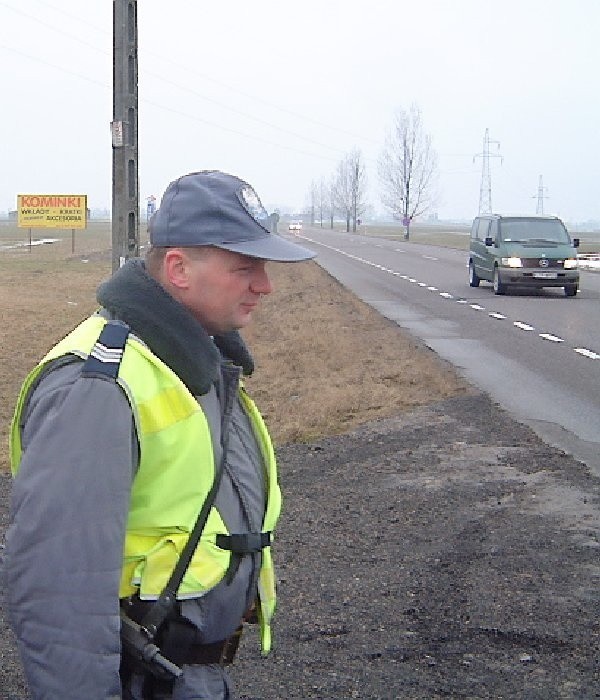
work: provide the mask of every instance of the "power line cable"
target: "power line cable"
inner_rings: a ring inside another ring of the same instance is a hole
[[[379,143],[375,139],[344,130],[308,116],[294,111],[217,80],[205,74],[178,63],[169,57],[164,56],[153,51],[145,51],[146,54],[158,58],[162,63],[167,62],[180,69],[184,69],[195,75],[226,89],[250,99],[291,115],[305,122],[308,121],[319,126],[356,138],[366,142]],[[0,2],[1,5],[42,24],[95,50],[106,53],[106,51],[98,48],[43,21],[38,18],[4,2]],[[312,141],[309,137],[304,137],[245,113],[211,99],[207,98],[192,90],[179,86],[205,99],[213,102],[242,115],[296,136],[305,140]],[[95,25],[42,0],[37,0],[38,3],[93,28],[100,33],[109,35],[110,33],[102,30]],[[168,82],[168,79],[148,71],[149,74]],[[314,141],[312,142],[323,147],[332,149],[332,147]],[[176,87],[177,83],[172,82]]]
[[[71,70],[38,57],[27,53],[19,49],[1,44],[0,45],[0,49],[15,53],[19,55],[51,67],[52,68],[74,76],[86,81],[110,90],[111,86],[98,80],[93,79],[88,76]]]
[[[20,9],[0,1],[0,5],[7,8],[20,15],[36,22],[43,26],[52,30],[87,47],[104,54],[110,55],[105,49],[101,49],[86,41],[53,25],[48,23],[43,20]]]
[[[274,142],[264,138],[250,134],[206,120],[196,115],[181,111],[172,107],[155,102],[146,98],[140,98],[140,101],[193,120],[210,125],[219,129],[261,142],[266,144],[312,157],[337,163],[337,159],[309,152],[293,147]]]
[[[334,158],[304,151],[300,149],[282,144],[251,134],[224,126],[197,116],[145,98],[140,98],[140,101],[187,118],[191,120],[203,123],[215,128],[279,148],[291,151],[314,158],[333,162],[337,162]],[[29,54],[20,50],[0,44],[0,49],[10,51],[34,61],[41,63],[55,69],[69,74],[86,81],[110,90],[111,86],[89,77],[83,74],[75,72],[41,58]]]
[[[146,71],[147,74],[175,87],[180,90],[191,94],[204,100],[241,116],[282,132],[304,141],[335,152],[341,155],[344,153],[341,149],[322,143],[312,138],[301,135],[243,111],[225,104],[213,98],[208,97],[188,86],[183,85],[151,71]],[[106,55],[110,57],[110,53],[91,44],[40,19],[0,1],[0,5],[8,8],[23,16],[33,20],[44,26],[49,28],[58,33]],[[207,120],[204,123],[212,123]],[[156,103],[149,102],[151,105]]]
[[[340,154],[345,152],[335,147],[324,144],[309,137],[301,135],[255,116],[251,115],[236,108],[227,105],[219,101],[201,94],[192,88],[180,84],[150,71],[146,71],[148,75],[158,78],[164,82],[213,104],[224,108],[235,113],[264,125],[313,144],[326,149],[332,150]]]

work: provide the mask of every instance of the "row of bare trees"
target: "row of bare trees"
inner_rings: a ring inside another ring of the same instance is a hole
[[[405,227],[405,239],[409,239],[411,221],[426,212],[434,202],[437,165],[437,156],[432,146],[431,136],[425,132],[420,109],[414,103],[409,110],[399,109],[395,116],[393,124],[387,135],[378,160],[377,169],[381,190],[381,200],[386,209]],[[355,148],[340,161],[333,175],[328,180],[312,181],[309,193],[309,212],[312,226],[318,220],[323,228],[326,219],[332,229],[335,215],[344,217],[347,232],[356,231],[361,218],[367,210],[367,176],[364,158],[360,150]]]
[[[338,164],[334,173],[328,180],[323,178],[319,181],[312,181],[309,193],[309,213],[312,226],[318,220],[322,228],[326,222],[333,228],[335,215],[339,215],[344,218],[347,232],[356,232],[358,224],[367,207],[367,182],[366,169],[363,156],[359,149],[355,149],[343,157]]]

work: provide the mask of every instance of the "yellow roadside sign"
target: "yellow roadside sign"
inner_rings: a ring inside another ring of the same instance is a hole
[[[86,228],[87,222],[87,195],[57,194],[22,194],[17,196],[17,215],[18,227],[31,228],[47,228],[80,229]]]

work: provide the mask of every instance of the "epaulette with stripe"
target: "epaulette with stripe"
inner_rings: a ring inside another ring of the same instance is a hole
[[[106,376],[116,379],[130,330],[129,326],[120,321],[110,320],[104,326],[85,363],[82,372],[82,376]]]

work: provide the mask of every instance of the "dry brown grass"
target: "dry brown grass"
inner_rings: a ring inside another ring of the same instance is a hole
[[[257,369],[247,386],[265,415],[276,442],[282,443],[342,432],[368,420],[387,416],[464,391],[464,384],[450,368],[391,323],[351,295],[314,262],[295,265],[270,265],[276,291],[265,301],[252,326],[244,332],[256,360]],[[58,244],[0,252],[0,437],[3,445],[0,468],[8,467],[6,444],[8,428],[19,386],[28,371],[60,337],[96,308],[95,290],[99,282],[110,274],[110,234],[105,226],[76,234],[76,252],[72,255],[70,231]],[[0,230],[0,243],[16,238],[14,230]],[[23,241],[23,232],[15,231]]]
[[[271,273],[276,289],[272,296],[265,299],[254,323],[244,333],[255,357],[257,370],[247,385],[261,408],[276,439],[281,442],[305,440],[326,434],[337,434],[369,420],[390,416],[415,406],[427,404],[463,391],[465,386],[452,369],[443,363],[431,352],[351,294],[314,262],[293,265],[271,265]]]

